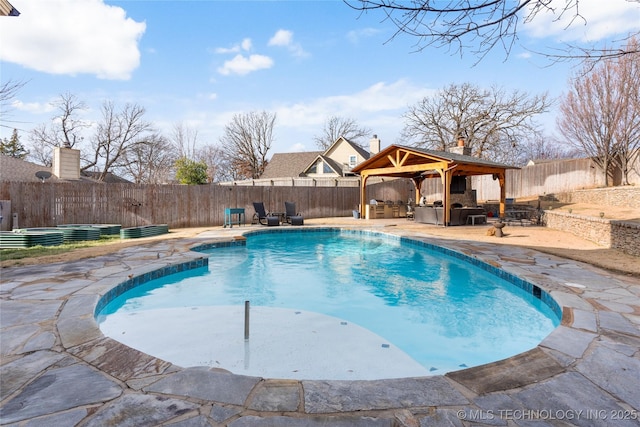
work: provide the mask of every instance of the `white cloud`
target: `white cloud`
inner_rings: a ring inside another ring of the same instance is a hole
[[[625,35],[629,32],[637,31],[640,20],[640,3],[626,0],[580,0],[578,10],[573,6],[567,9],[567,0],[553,0],[549,6],[556,12],[546,11],[540,12],[532,21],[523,25],[523,29],[530,35],[537,38],[552,37],[563,42],[596,42],[613,36]],[[570,2],[574,5],[578,2]],[[579,16],[575,15],[579,11]]]
[[[380,31],[379,29],[371,28],[363,28],[365,29],[353,30],[349,31],[346,36],[348,41],[354,44],[358,44],[362,38],[368,38],[373,36],[379,33]]]
[[[140,63],[140,54],[138,43],[146,28],[146,24],[138,22],[126,17],[126,12],[121,7],[105,5],[102,0],[23,1],[13,0],[12,4],[22,13],[19,17],[3,20],[0,30],[0,38],[2,39],[1,60],[18,64],[28,68],[47,73],[73,75],[82,73],[95,74],[98,78],[127,80]]]
[[[401,79],[392,83],[379,82],[372,85],[359,92],[343,95],[335,95],[317,99],[307,103],[299,103],[281,106],[277,109],[277,120],[278,126],[296,128],[305,131],[310,128],[320,129],[328,117],[333,116],[353,118],[362,126],[369,127],[376,133],[389,139],[396,138],[403,123],[401,117],[408,107],[425,97],[432,94],[436,91],[415,85],[407,80]]]
[[[246,57],[240,54],[238,54],[232,59],[225,62],[222,67],[218,67],[218,72],[223,75],[228,75],[232,74],[245,75],[251,72],[263,69],[267,69],[273,67],[273,60],[267,56],[255,54]]]
[[[300,44],[293,41],[293,32],[289,31],[290,30],[279,29],[271,38],[268,42],[268,46],[275,46],[284,47],[288,49],[291,54],[297,57],[305,57],[310,55],[304,50]]]
[[[252,42],[250,38],[245,38],[241,43],[241,47],[244,51],[248,51],[250,50],[252,46]]]
[[[252,40],[249,38],[244,38],[241,43],[235,45],[230,48],[216,48],[215,53],[221,54],[238,53],[242,51],[250,51],[252,47]]]
[[[269,41],[268,44],[270,46],[288,46],[293,40],[293,34],[291,31],[280,29],[275,34]]]
[[[259,111],[263,110],[276,113],[275,138],[270,153],[309,151],[317,150],[313,137],[320,134],[327,117],[334,116],[353,118],[361,126],[370,128],[372,132],[379,135],[383,142],[383,146],[396,142],[403,143],[397,139],[404,124],[402,116],[410,105],[414,104],[426,96],[431,95],[437,91],[415,84],[408,80],[401,79],[391,83],[379,82],[353,93],[312,99],[305,102],[283,102],[277,105],[269,102],[253,101],[222,110],[222,103],[214,109],[206,105],[183,110],[183,120],[192,120],[192,127],[199,129],[199,140],[211,144],[217,144],[225,126],[232,120],[234,115],[243,114],[251,110]],[[170,121],[166,128],[170,129]]]
[[[33,102],[24,102],[19,100],[15,100],[11,103],[11,107],[16,110],[26,112],[33,114],[39,114],[48,113],[54,110],[55,108],[52,103],[48,102],[47,103]]]
[[[291,152],[302,152],[306,150],[306,148],[305,144],[299,143],[294,143],[289,149],[288,151]]]

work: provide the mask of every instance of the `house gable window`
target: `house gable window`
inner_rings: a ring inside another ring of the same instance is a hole
[[[329,165],[328,164],[323,162],[323,173],[326,174],[331,174],[333,172]]]
[[[349,158],[349,167],[352,168],[356,166],[357,162],[357,156],[355,155],[350,155]]]

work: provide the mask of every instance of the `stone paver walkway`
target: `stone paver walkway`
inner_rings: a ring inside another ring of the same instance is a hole
[[[132,349],[102,335],[94,319],[94,311],[101,296],[123,281],[162,268],[202,257],[187,249],[202,243],[236,238],[249,227],[209,231],[196,238],[147,242],[107,255],[73,262],[7,268],[2,270],[0,285],[0,349],[1,355],[0,424],[12,426],[213,426],[411,426],[608,426],[640,426],[640,284],[637,279],[616,275],[592,267],[525,248],[462,240],[452,241],[397,227],[374,230],[404,235],[442,245],[500,267],[545,289],[563,308],[563,323],[534,350],[501,361],[440,376],[367,381],[278,380],[236,375],[210,368],[184,369]]]

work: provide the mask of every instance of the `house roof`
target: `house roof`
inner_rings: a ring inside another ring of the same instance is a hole
[[[270,160],[260,178],[262,179],[285,178],[295,178],[305,173],[321,158],[338,176],[344,176],[343,166],[338,162],[332,159],[329,154],[339,143],[344,142],[353,148],[362,158],[366,159],[370,156],[369,152],[357,144],[350,141],[343,137],[340,137],[330,146],[324,151],[318,151],[287,153],[275,153]]]
[[[363,158],[367,160],[370,156],[370,153],[359,145],[350,141],[343,137],[339,137],[336,141],[323,152],[322,152],[306,165],[302,172],[306,173],[320,158],[339,176],[345,176],[345,172],[343,165],[331,158],[329,153],[331,153],[335,147],[341,143],[346,143]]]
[[[40,178],[36,177],[36,172],[45,171],[52,173],[50,177],[46,180],[47,182],[56,181],[63,181],[53,174],[52,168],[9,156],[4,155],[0,155],[0,182],[41,182]],[[108,172],[103,181],[97,181],[94,177],[100,176],[100,172],[94,172],[82,171],[80,181],[91,182],[118,183],[130,183],[130,181]]]
[[[320,159],[331,168],[333,172],[334,172],[339,176],[343,176],[344,174],[342,167],[340,163],[325,155],[326,152],[318,154],[315,158],[304,167],[303,172],[307,173],[310,168]]]
[[[0,181],[29,182],[39,182],[41,180],[35,176],[35,173],[41,171],[46,171],[51,172],[51,167],[48,167],[9,156],[4,155],[0,155]],[[55,181],[59,179],[53,175],[48,180]]]
[[[7,0],[0,0],[0,16],[19,16],[20,12],[15,9]]]
[[[307,166],[313,162],[319,155],[324,153],[320,151],[314,151],[312,152],[276,153],[271,158],[260,178],[267,179],[287,177],[297,178],[301,172],[305,170]]]
[[[104,179],[100,182],[109,183],[131,183],[131,181],[113,174],[112,172],[107,172]],[[81,171],[81,176],[97,181],[97,178],[102,174],[100,172]]]
[[[342,141],[343,141],[349,145],[360,155],[365,159],[368,159],[370,156],[370,152],[365,149],[361,146],[341,136],[329,147],[324,151],[324,155],[330,153],[335,146]]]

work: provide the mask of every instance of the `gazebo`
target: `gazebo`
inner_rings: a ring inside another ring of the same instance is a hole
[[[451,197],[451,185],[460,177],[479,175],[492,175],[494,179],[498,181],[500,186],[500,201],[499,214],[502,219],[505,215],[505,202],[506,198],[505,175],[507,169],[518,169],[517,167],[482,159],[465,154],[450,152],[422,149],[398,145],[391,145],[355,167],[352,172],[361,175],[360,188],[360,206],[364,209],[366,202],[366,188],[368,177],[386,177],[407,178],[412,180],[415,186],[415,200],[419,200],[421,184],[426,178],[440,178],[443,185],[444,225],[448,225],[450,221]],[[468,151],[461,141],[457,148],[464,152]]]

